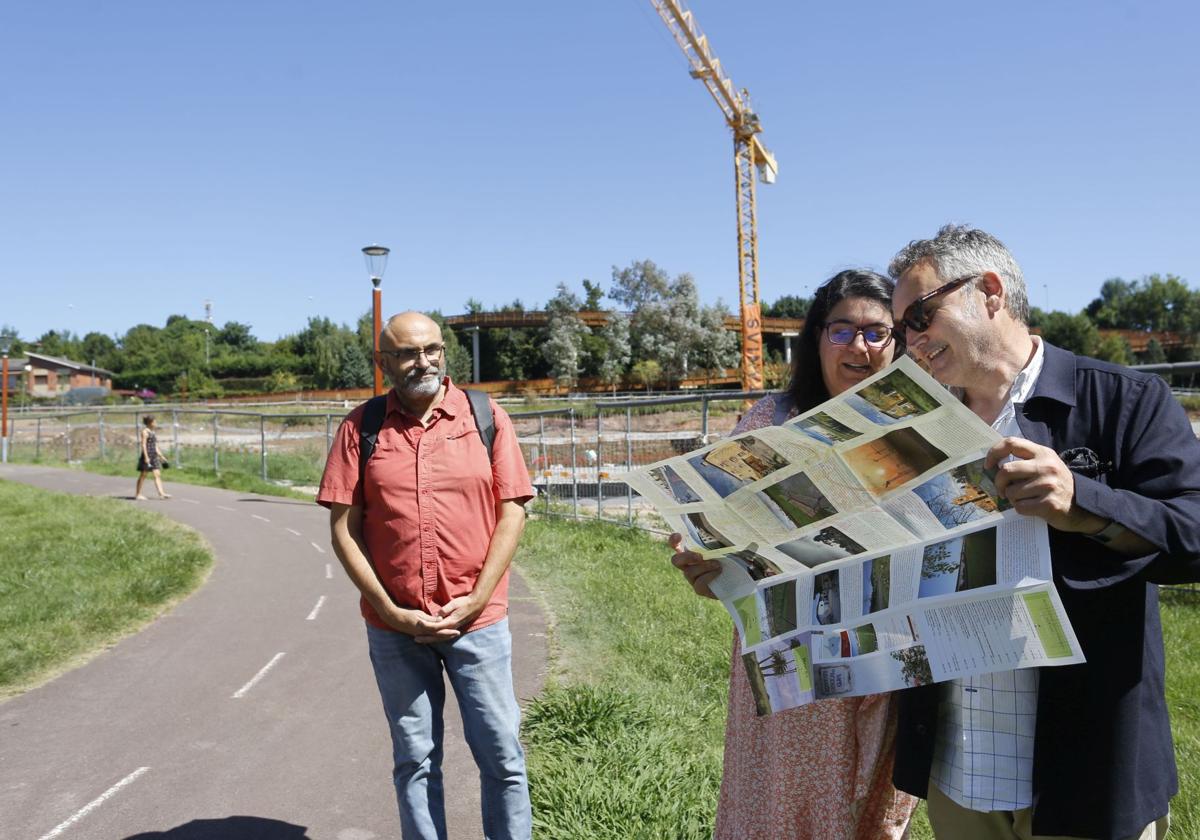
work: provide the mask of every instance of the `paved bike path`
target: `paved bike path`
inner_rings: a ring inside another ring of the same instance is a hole
[[[199,530],[212,546],[216,560],[209,581],[168,613],[80,667],[0,705],[0,836],[31,839],[148,840],[369,840],[399,836],[391,778],[390,741],[368,658],[356,593],[329,547],[327,512],[311,503],[169,482],[170,500],[135,503]],[[445,772],[450,838],[480,838],[478,773],[462,738],[455,702],[448,702]],[[513,575],[510,612],[517,694],[524,702],[541,690],[546,664],[545,621],[521,578]],[[0,478],[65,492],[130,499],[134,481],[71,470],[9,465],[0,469]]]

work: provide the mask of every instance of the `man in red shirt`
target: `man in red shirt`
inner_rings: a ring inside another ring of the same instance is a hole
[[[370,653],[393,740],[394,776],[404,838],[445,838],[442,768],[444,669],[458,698],[466,737],[481,773],[483,827],[487,840],[530,837],[531,822],[524,754],[518,739],[520,714],[513,690],[507,608],[508,568],[525,523],[524,504],[534,494],[510,419],[494,402],[495,438],[491,460],[479,435],[467,396],[445,376],[445,351],[439,326],[422,313],[408,312],[393,316],[382,331],[377,362],[392,383],[384,421],[360,482],[359,451],[363,405],[351,412],[339,427],[322,478],[317,502],[329,508],[333,549],[360,592]]]

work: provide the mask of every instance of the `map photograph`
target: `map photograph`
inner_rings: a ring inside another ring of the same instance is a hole
[[[843,456],[847,464],[863,483],[866,489],[874,495],[880,495],[911,480],[946,460],[946,455],[913,428],[903,428],[888,432],[879,438],[846,451]]]
[[[688,462],[705,481],[723,498],[740,488],[756,481],[789,464],[787,460],[766,443],[751,434],[721,443],[705,453],[688,458]]]
[[[702,501],[700,495],[684,481],[670,465],[650,469],[647,473],[657,486],[677,502],[684,504],[693,503]]]
[[[845,403],[877,425],[889,425],[916,417],[938,408],[940,403],[902,371],[897,370],[844,398]]]

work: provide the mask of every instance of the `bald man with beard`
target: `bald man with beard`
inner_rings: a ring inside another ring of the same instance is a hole
[[[513,688],[507,606],[508,570],[525,523],[524,506],[534,494],[510,419],[493,401],[495,436],[491,458],[475,423],[468,397],[446,376],[445,347],[438,324],[419,312],[406,312],[390,318],[380,335],[380,349],[375,360],[392,384],[376,445],[360,473],[360,438],[366,403],[350,413],[338,429],[320,486],[318,502],[330,509],[331,543],[346,572],[360,592],[370,654],[393,742],[394,773],[403,837],[436,840],[446,837],[442,759],[444,673],[448,676],[461,708],[465,736],[481,772],[483,827],[487,840],[530,838],[531,820],[524,754],[518,739],[520,715]]]

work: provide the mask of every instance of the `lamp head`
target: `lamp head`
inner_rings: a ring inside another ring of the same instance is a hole
[[[377,287],[383,276],[390,249],[384,246],[374,244],[362,248],[370,278]]]

